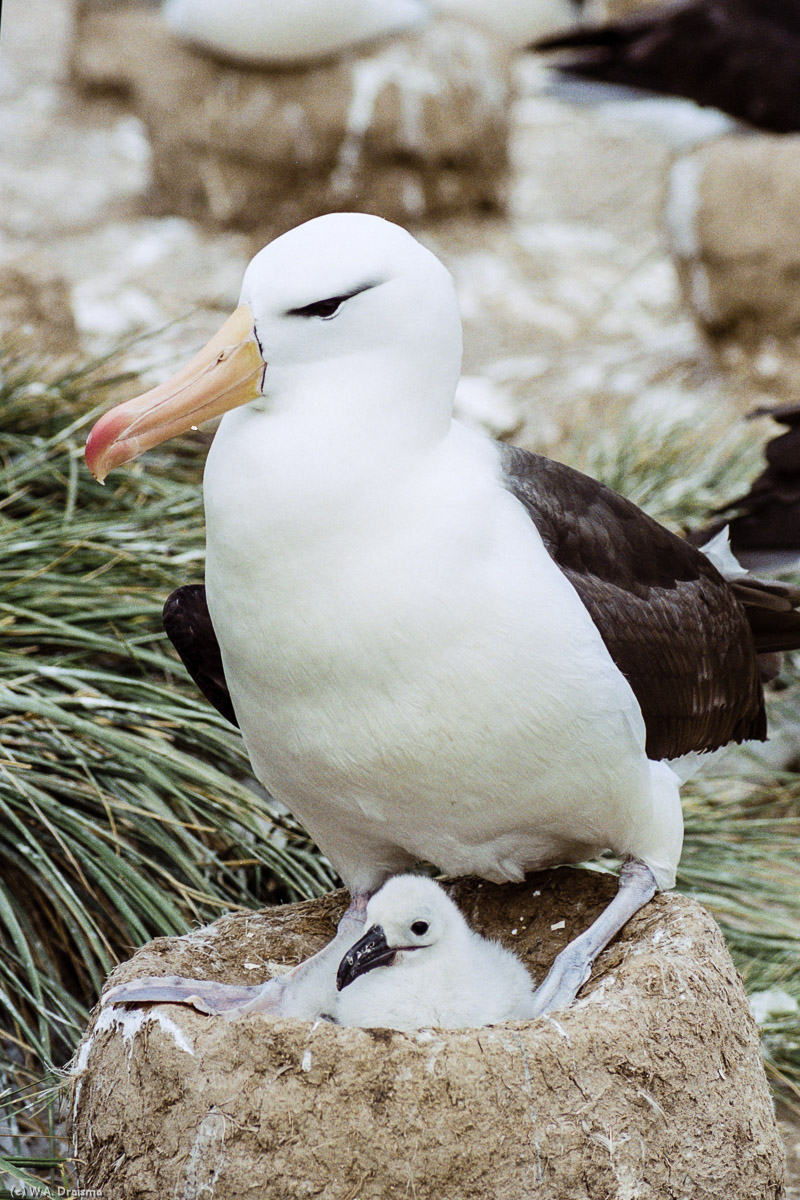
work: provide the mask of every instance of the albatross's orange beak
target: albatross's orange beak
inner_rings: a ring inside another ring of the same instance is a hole
[[[93,476],[101,483],[111,469],[135,458],[144,451],[209,419],[248,402],[259,395],[265,365],[255,336],[253,313],[245,304],[239,306],[214,337],[185,367],[164,383],[111,409],[92,428],[85,450],[86,462]]]

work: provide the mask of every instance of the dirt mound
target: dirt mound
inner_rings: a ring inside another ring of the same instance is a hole
[[[327,211],[367,211],[401,222],[435,214],[502,208],[507,180],[509,116],[512,94],[510,53],[500,42],[466,23],[445,18],[322,63],[273,70],[234,66],[188,48],[169,32],[156,11],[130,3],[99,7],[85,0],[78,6],[71,60],[72,79],[84,89],[124,92],[146,128],[151,147],[153,176],[163,210],[225,227],[256,229],[268,237]]]
[[[604,954],[575,1006],[551,1018],[470,1030],[399,1033],[249,1015],[231,1022],[166,1004],[99,1012],[83,1041],[73,1079],[73,1128],[84,1188],[101,1189],[107,1198],[213,1197],[217,1200],[355,1199],[536,1200],[765,1200],[782,1196],[783,1158],[745,993],[714,921],[696,903],[677,895],[660,895],[635,918]],[[114,973],[114,983],[143,974],[176,973],[252,984],[268,977],[276,963],[293,963],[328,941],[346,901],[342,893],[316,901],[225,918],[181,938],[155,940]],[[525,884],[500,887],[472,880],[455,881],[448,889],[474,927],[517,951],[538,979],[561,948],[596,916],[615,890],[615,879],[594,873],[564,869],[530,876]]]

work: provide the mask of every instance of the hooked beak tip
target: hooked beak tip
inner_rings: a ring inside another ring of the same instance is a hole
[[[112,410],[99,419],[92,429],[88,437],[84,453],[88,469],[97,482],[103,484],[109,472],[117,466],[130,460],[135,446],[135,441],[124,439],[125,422],[119,419],[119,408]]]
[[[92,429],[87,440],[84,453],[85,460],[90,473],[99,484],[103,485],[108,472],[103,463],[103,452],[106,447],[106,443],[102,436],[101,422],[98,422]]]
[[[253,314],[248,305],[242,303],[207,345],[170,379],[142,394],[119,404],[98,420],[88,436],[85,453],[88,470],[101,483],[111,470],[138,457],[143,452],[261,395],[265,365],[256,336]]]
[[[358,977],[379,966],[390,965],[394,962],[397,951],[388,944],[384,930],[380,925],[374,925],[350,949],[343,957],[337,970],[336,983],[337,991],[341,991]]]

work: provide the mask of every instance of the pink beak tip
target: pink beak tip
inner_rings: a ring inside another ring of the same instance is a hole
[[[89,471],[99,484],[104,482],[105,475],[102,471],[101,464],[103,448],[102,439],[97,433],[99,421],[90,432],[85,448],[84,455]]]

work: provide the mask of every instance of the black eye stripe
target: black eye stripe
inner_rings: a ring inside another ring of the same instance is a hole
[[[299,316],[308,318],[313,317],[318,317],[322,318],[331,317],[338,309],[347,297],[333,297],[296,308],[288,310],[287,316]]]
[[[324,319],[332,317],[343,303],[357,295],[378,285],[377,283],[371,282],[360,286],[344,294],[326,298],[301,306],[287,310],[286,316],[297,316],[306,318],[317,317]]]

